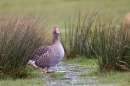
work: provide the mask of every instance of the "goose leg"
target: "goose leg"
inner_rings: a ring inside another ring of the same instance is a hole
[[[49,72],[49,68],[47,68],[47,72]]]
[[[42,69],[43,74],[46,74],[47,72],[47,68],[43,68],[45,69]]]
[[[49,72],[49,67],[45,67],[47,68],[42,69],[42,71],[44,74],[48,72]]]

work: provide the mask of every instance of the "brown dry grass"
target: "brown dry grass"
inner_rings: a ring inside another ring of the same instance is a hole
[[[15,77],[22,77],[27,75],[26,65],[28,61],[31,57],[31,56],[36,49],[38,49],[39,46],[43,46],[50,41],[49,37],[45,37],[47,36],[47,28],[46,30],[47,25],[44,23],[45,24],[41,24],[41,20],[39,19],[35,20],[31,19],[28,19],[24,17],[16,17],[8,20],[4,19],[0,21],[0,40],[0,73],[3,75],[7,75]]]
[[[129,27],[130,25],[130,12],[126,14],[125,13],[123,20],[123,28]]]

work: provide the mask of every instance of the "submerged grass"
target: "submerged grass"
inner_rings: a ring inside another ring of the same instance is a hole
[[[66,74],[62,73],[53,73],[49,75],[51,76],[49,77],[54,78],[62,77]]]
[[[31,56],[35,49],[36,49],[44,43],[46,39],[43,39],[46,34],[45,34],[47,30],[46,29],[46,24],[40,25],[40,21],[39,19],[37,20],[29,19],[22,17],[15,17],[17,18],[13,18],[7,21],[8,20],[2,19],[0,22],[1,22],[0,25],[0,73],[1,77],[8,76],[18,77],[22,77],[27,76],[28,72],[26,65]]]

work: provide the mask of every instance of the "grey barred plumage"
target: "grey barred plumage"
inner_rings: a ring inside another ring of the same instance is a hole
[[[48,46],[42,47],[36,50],[29,61],[28,64],[31,64],[35,66],[36,67],[42,68],[44,73],[48,72],[48,69],[50,67],[55,65],[61,61],[63,59],[64,55],[64,50],[58,38],[59,32],[59,27],[58,26],[54,26],[53,29],[53,44],[50,46]],[[46,68],[47,70],[45,70]]]

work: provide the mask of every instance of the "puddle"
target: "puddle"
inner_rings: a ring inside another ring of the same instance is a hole
[[[92,67],[89,65],[85,65],[71,64],[67,64],[60,62],[60,63],[56,65],[57,66],[51,68],[50,71],[54,71],[52,73],[48,73],[47,76],[44,77],[44,74],[42,79],[45,83],[45,86],[76,86],[74,85],[83,86],[98,86],[92,83],[97,82],[98,82],[98,81],[97,77],[89,77],[88,78],[87,73],[91,72],[90,68]],[[99,86],[119,86],[116,84],[102,84]],[[53,74],[55,75],[53,76],[58,76],[56,75],[60,73],[61,74],[63,75],[56,77],[51,77],[48,75]]]
[[[68,86],[72,85],[81,84],[85,83],[86,85],[86,81],[87,82],[91,83],[89,82],[94,82],[96,81],[96,77],[90,77],[92,78],[88,77],[84,76],[86,77],[80,77],[81,74],[90,72],[90,70],[88,70],[86,65],[71,64],[65,64],[61,62],[54,67],[49,70],[51,71],[55,71],[53,72],[54,74],[59,73],[63,73],[65,74],[61,77],[55,78],[49,78],[51,77],[46,78],[42,78],[42,80],[46,82],[46,86]]]

